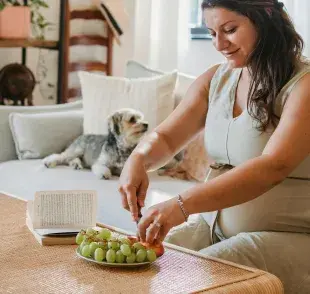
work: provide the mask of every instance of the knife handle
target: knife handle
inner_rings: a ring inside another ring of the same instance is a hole
[[[136,221],[137,225],[138,223],[142,217],[141,208],[141,207],[137,201],[138,213],[138,220]]]

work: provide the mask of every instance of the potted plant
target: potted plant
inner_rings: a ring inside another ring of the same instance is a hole
[[[35,37],[39,39],[44,39],[45,30],[50,24],[45,18],[40,11],[41,8],[47,8],[49,7],[46,1],[42,0],[29,0],[25,2],[28,4],[24,5],[24,0],[0,0],[0,38],[17,38],[22,39],[29,38],[31,34],[31,27]]]

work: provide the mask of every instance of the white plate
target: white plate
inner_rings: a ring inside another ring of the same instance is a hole
[[[151,264],[150,262],[134,263],[110,263],[102,261],[102,262],[97,261],[92,258],[85,257],[80,254],[78,248],[76,249],[76,253],[78,257],[90,262],[105,266],[110,267],[134,267],[145,266]]]

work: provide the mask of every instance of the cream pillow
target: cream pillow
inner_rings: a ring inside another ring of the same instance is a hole
[[[98,74],[86,72],[79,72],[79,76],[81,84],[84,114],[84,134],[100,134],[107,133],[107,125],[106,120],[108,115],[121,108],[132,108],[141,111],[144,115],[145,119],[149,124],[149,131],[153,129],[169,116],[173,110],[175,101],[173,93],[174,92],[177,76],[177,70],[173,72],[154,77],[130,79],[121,77],[116,77],[106,76]]]
[[[54,153],[60,153],[79,136],[83,133],[83,113],[80,109],[76,111],[42,113],[11,113],[9,116],[9,123],[14,141],[17,155],[20,160],[29,159],[39,159]]]

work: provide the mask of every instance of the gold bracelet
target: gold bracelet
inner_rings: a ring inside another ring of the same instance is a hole
[[[178,196],[177,200],[181,210],[184,216],[186,223],[187,221],[189,216],[186,210],[185,210],[183,201],[181,195],[178,195]]]

